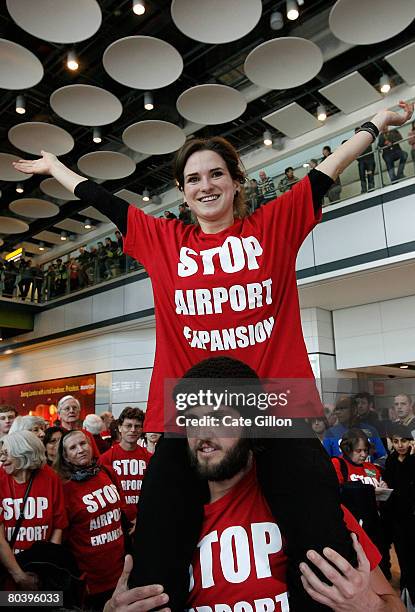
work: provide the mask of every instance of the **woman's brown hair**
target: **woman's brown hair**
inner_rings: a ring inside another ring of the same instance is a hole
[[[245,218],[248,214],[248,205],[245,198],[245,191],[243,187],[246,179],[246,174],[243,168],[238,154],[235,148],[225,139],[221,137],[211,137],[213,138],[201,139],[196,138],[188,140],[179,150],[176,154],[173,167],[174,177],[180,190],[183,191],[184,187],[184,168],[190,156],[194,153],[201,151],[212,151],[218,154],[224,161],[232,179],[240,183],[241,187],[235,195],[233,206],[234,218]]]

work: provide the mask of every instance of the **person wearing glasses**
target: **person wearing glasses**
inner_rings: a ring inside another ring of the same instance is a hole
[[[65,431],[78,430],[82,430],[88,438],[91,446],[94,458],[101,456],[93,436],[91,433],[81,427],[80,418],[81,407],[79,402],[73,395],[66,395],[60,399],[57,405],[57,411],[61,424],[62,429]]]

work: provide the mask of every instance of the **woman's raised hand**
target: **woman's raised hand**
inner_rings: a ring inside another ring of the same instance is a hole
[[[57,157],[53,154],[41,150],[42,157],[38,159],[34,160],[24,160],[22,159],[16,162],[12,162],[15,169],[27,174],[52,174],[52,166],[57,162]]]
[[[399,106],[402,112],[398,111],[398,112],[386,109],[380,112],[378,115],[382,120],[382,127],[384,128],[388,126],[399,126],[403,125],[410,120],[413,114],[414,110],[414,105],[415,104],[403,101],[399,101]]]

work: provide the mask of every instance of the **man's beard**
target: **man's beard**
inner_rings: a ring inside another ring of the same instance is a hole
[[[234,447],[228,450],[221,461],[212,465],[207,462],[202,463],[198,461],[197,448],[194,450],[188,448],[191,464],[201,478],[211,481],[219,481],[231,479],[247,466],[251,449],[250,442],[247,438],[241,438]]]

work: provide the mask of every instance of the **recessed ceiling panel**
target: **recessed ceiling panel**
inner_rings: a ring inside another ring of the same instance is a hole
[[[385,58],[388,62],[405,81],[410,85],[415,84],[415,42],[414,42],[390,54],[385,56]]]
[[[78,160],[78,167],[82,173],[88,176],[105,180],[109,179],[113,180],[123,178],[133,173],[136,168],[136,164],[127,156],[121,153],[109,151],[99,151],[86,154]]]
[[[294,102],[287,106],[263,117],[263,120],[289,137],[294,138],[319,127],[322,125],[313,115]]]
[[[39,233],[33,236],[33,238],[46,242],[57,245],[62,245],[63,241],[60,238],[60,234],[46,230],[44,230]]]
[[[45,245],[43,250],[39,250],[39,245],[37,244],[26,241],[22,241],[18,246],[22,247],[27,253],[31,253],[35,255],[39,255],[45,252],[45,250],[49,248]]]
[[[52,124],[41,122],[27,122],[15,125],[9,130],[8,135],[9,141],[17,148],[34,155],[41,155],[42,150],[52,153],[58,156],[66,154],[74,148],[74,140],[70,134],[62,128]]]
[[[264,42],[251,51],[247,57],[244,65],[246,76],[256,85],[270,89],[284,89],[296,87],[309,81],[317,75],[323,65],[323,58],[320,48],[312,41],[297,37],[281,37]]]
[[[204,0],[200,2],[193,0],[173,0],[171,8],[172,19],[179,30],[190,38],[201,42],[213,44],[227,43],[241,38],[247,34],[257,25],[262,13],[262,5],[261,0]]]
[[[10,217],[0,216],[0,234],[18,234],[23,233],[29,230],[29,225],[23,221]]]
[[[415,18],[414,0],[400,0],[396,2],[389,0],[338,0],[332,8],[329,17],[329,26],[335,36],[346,43],[357,45],[368,45],[378,43],[393,37],[405,29]]]
[[[19,182],[24,181],[32,177],[32,174],[26,174],[14,169],[12,163],[14,161],[16,162],[20,160],[17,156],[5,153],[0,153],[0,180],[7,181]]]
[[[44,72],[42,64],[35,55],[25,48],[18,44],[5,39],[0,39],[0,88],[12,90],[24,90],[33,87],[40,82],[43,77]]]
[[[183,71],[183,61],[181,56],[173,46],[158,38],[147,36],[131,36],[114,41],[105,51],[103,57],[103,65],[108,74],[116,81],[132,88],[146,90],[158,89],[166,86],[177,80]]]
[[[46,218],[55,216],[59,212],[59,208],[56,204],[37,198],[23,198],[12,201],[9,205],[9,209],[14,213],[18,215],[32,219]]]
[[[319,92],[322,94],[336,106],[345,113],[349,113],[382,99],[381,95],[359,72],[354,72],[320,89]]]
[[[68,121],[79,125],[90,126],[100,126],[115,122],[122,114],[122,106],[117,97],[105,89],[90,85],[76,84],[62,87],[53,92],[50,98],[50,104],[52,108],[59,116]]]
[[[47,41],[66,44],[86,40],[96,33],[101,24],[102,18],[101,10],[97,1],[95,0],[7,0],[7,8],[13,20],[24,30],[34,36]]]
[[[73,193],[62,186],[56,179],[52,178],[48,178],[41,181],[39,186],[42,191],[47,195],[51,197],[56,198],[62,200],[79,200]]]
[[[142,208],[144,204],[144,206],[148,205],[148,202],[143,202],[142,195],[136,193],[126,189],[123,189],[113,194],[123,199],[130,204],[132,204],[138,208]]]
[[[123,142],[132,150],[141,152],[149,155],[170,153],[180,148],[185,141],[186,137],[182,129],[175,125],[169,122],[157,120],[149,120],[135,123],[124,130],[122,137]]]
[[[110,220],[98,210],[91,206],[90,206],[80,211],[80,214],[85,215],[87,219],[88,218],[99,222],[110,222]]]
[[[235,119],[242,115],[246,109],[247,103],[245,98],[240,92],[233,88],[225,85],[211,84],[203,84],[191,88],[183,92],[179,97],[176,104],[178,110],[181,115],[190,121],[200,124],[212,125],[226,123]]]
[[[68,218],[61,221],[53,226],[55,227],[68,232],[76,234],[85,234],[91,231],[84,227],[84,223],[79,221]]]

